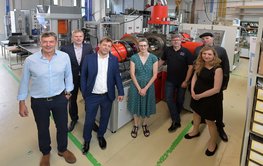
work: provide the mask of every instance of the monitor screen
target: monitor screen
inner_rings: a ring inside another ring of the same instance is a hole
[[[14,45],[24,44],[29,42],[29,36],[27,35],[21,35],[19,36],[10,36],[9,39],[9,45],[8,43],[9,46]]]
[[[11,36],[21,36],[23,34],[21,33],[12,33]]]

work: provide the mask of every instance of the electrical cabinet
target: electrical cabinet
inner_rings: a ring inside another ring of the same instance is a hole
[[[142,33],[143,31],[143,16],[133,15],[112,15],[111,17],[111,21],[114,22],[118,22],[120,23],[120,27],[118,29],[118,27],[113,25],[112,28],[112,38],[117,40],[121,38],[124,35],[122,34]]]
[[[254,165],[263,165],[263,46],[262,41],[263,35],[262,37],[263,23],[263,17],[259,19],[259,27],[256,42],[255,52],[250,55],[249,64],[248,84],[247,105],[247,111],[245,127],[243,139],[243,143],[241,157],[241,166]]]
[[[25,12],[23,12],[19,10],[13,10],[15,11],[10,11],[11,25],[11,32],[14,33],[19,33],[26,34],[26,17],[24,13]]]

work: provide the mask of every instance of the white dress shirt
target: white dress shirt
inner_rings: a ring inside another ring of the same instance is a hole
[[[98,54],[98,71],[97,76],[96,78],[94,87],[92,93],[97,94],[103,94],[107,92],[108,92],[107,85],[107,79],[108,65],[109,55],[107,55],[107,56],[103,58]]]
[[[82,44],[80,47],[77,47],[74,43],[74,49],[77,61],[80,66],[80,64],[82,56],[82,52],[83,48],[82,50],[83,46]]]

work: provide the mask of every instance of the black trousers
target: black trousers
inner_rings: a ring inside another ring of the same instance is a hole
[[[63,93],[59,95],[51,98],[31,98],[31,107],[33,111],[34,116],[37,127],[38,133],[38,138],[39,148],[43,155],[50,153],[51,149],[51,141],[49,129],[50,123],[50,117],[52,111],[53,118],[56,126],[57,131],[56,135],[57,141],[57,149],[59,152],[63,152],[67,150],[67,146],[68,142],[67,133],[68,132],[67,123],[68,119],[67,106],[68,101]]]
[[[216,124],[218,128],[223,128],[224,127],[223,118],[223,91],[220,92],[220,96],[222,99],[222,104],[218,106],[220,107],[219,110],[216,120]]]
[[[73,78],[74,88],[72,92],[71,91],[72,96],[70,97],[69,104],[69,111],[70,117],[72,121],[77,121],[79,119],[78,114],[78,109],[77,100],[78,92],[80,88],[80,76],[76,77]]]

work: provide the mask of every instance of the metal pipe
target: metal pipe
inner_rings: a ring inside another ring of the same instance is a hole
[[[6,8],[5,15],[9,15],[10,11],[10,5],[9,0],[6,0]]]
[[[163,6],[167,6],[167,1],[165,0],[159,0],[159,1]]]
[[[89,0],[89,10],[90,8],[89,13],[89,21],[92,21],[92,12],[93,14],[92,9],[92,0]]]
[[[84,15],[85,21],[92,21],[92,0],[85,0],[85,17]]]
[[[151,0],[151,4],[149,5],[154,6],[154,0]]]
[[[167,0],[162,0],[164,1],[164,5],[167,6]]]

